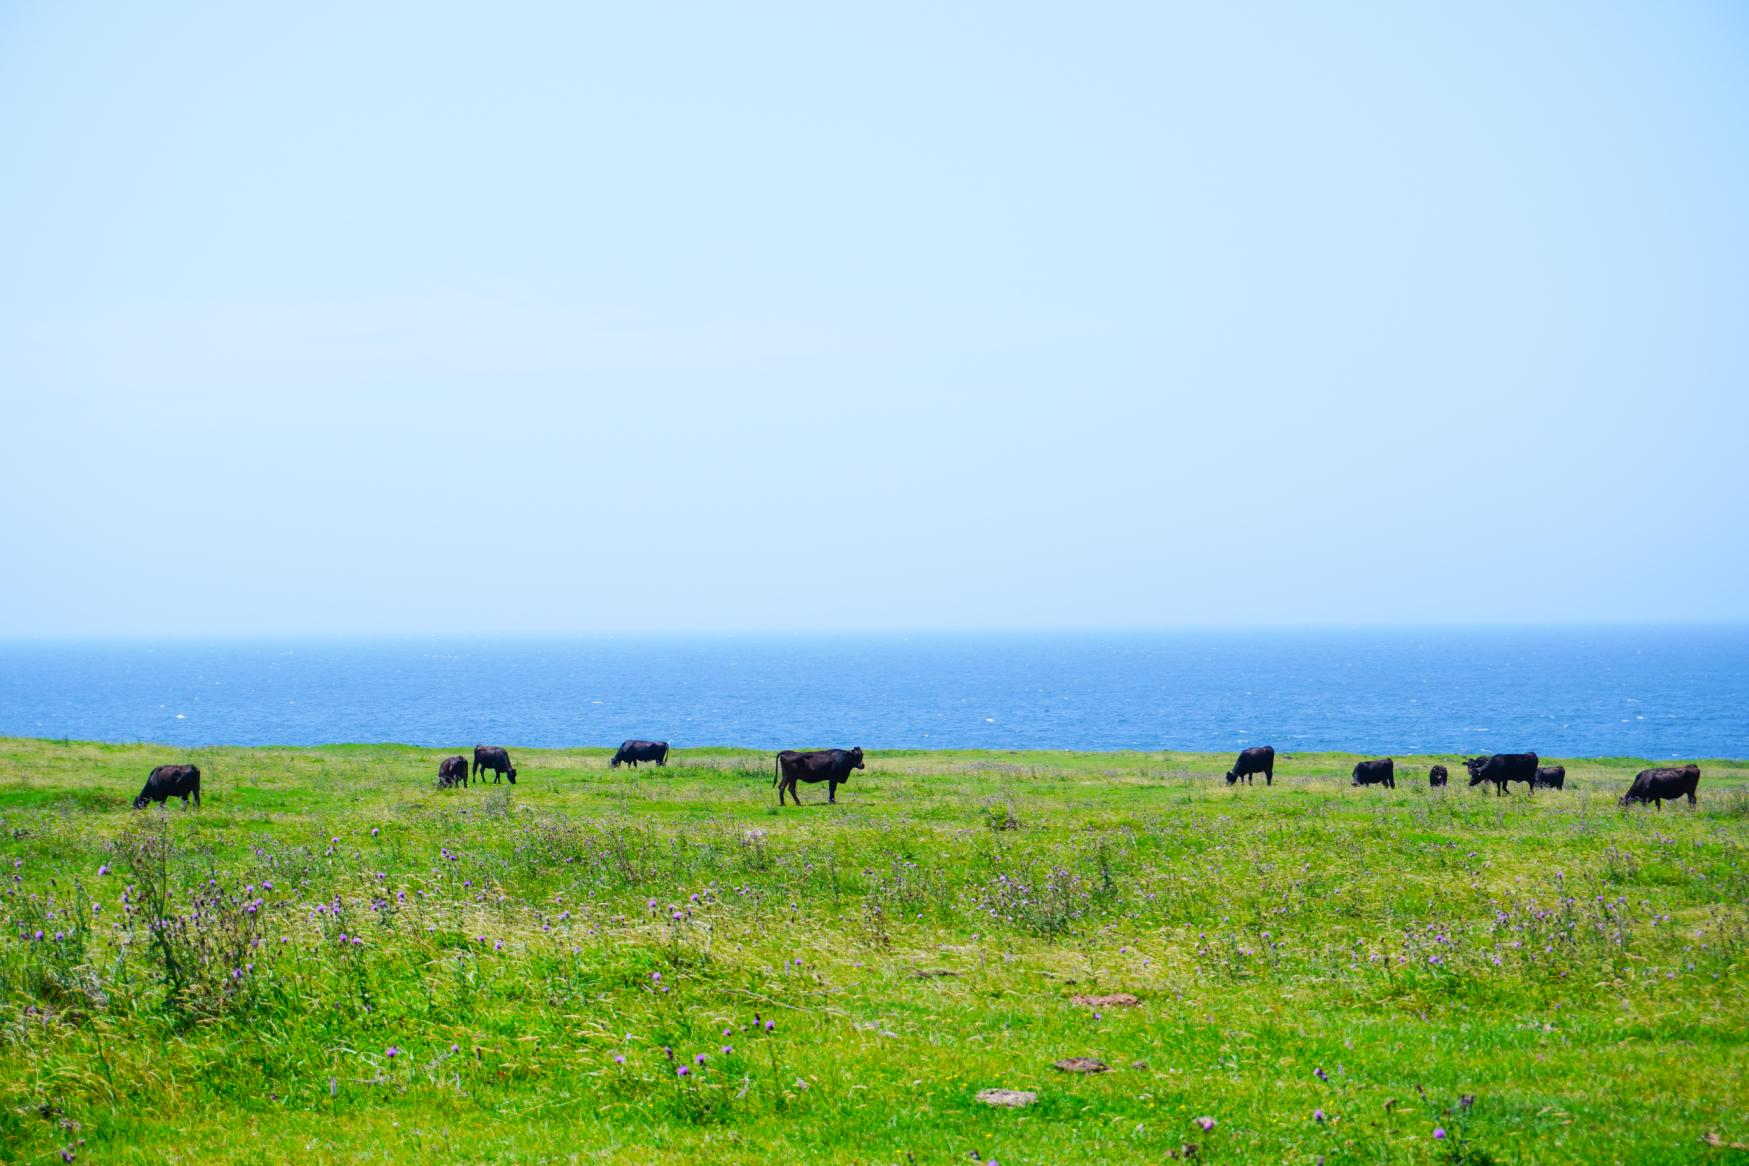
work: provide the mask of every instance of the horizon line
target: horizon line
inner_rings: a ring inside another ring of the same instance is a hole
[[[1717,617],[1710,616],[1541,620],[1407,621],[1266,621],[1251,623],[1196,623],[1192,624],[915,627],[852,626],[811,628],[780,627],[712,628],[357,630],[136,631],[61,632],[0,632],[0,643],[190,642],[458,640],[531,640],[696,639],[921,638],[1057,636],[1108,636],[1177,634],[1351,632],[1429,632],[1723,628],[1749,628],[1749,617]]]

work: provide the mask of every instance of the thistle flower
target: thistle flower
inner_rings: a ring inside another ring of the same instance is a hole
[[[690,1068],[686,1065],[683,1064],[678,1066],[676,1070],[677,1076],[683,1078],[690,1075]]]
[[[1446,1132],[1443,1128],[1437,1127],[1433,1131],[1432,1137],[1436,1140],[1443,1140],[1446,1136]]]
[[[1321,1122],[1326,1121],[1326,1113],[1320,1108],[1314,1110],[1312,1116],[1314,1121]]]
[[[1211,1131],[1217,1124],[1216,1119],[1210,1116],[1202,1116],[1195,1119],[1196,1124],[1205,1132]]]
[[[387,1058],[392,1059],[401,1055],[398,1046],[391,1045],[386,1049],[385,1054]]]

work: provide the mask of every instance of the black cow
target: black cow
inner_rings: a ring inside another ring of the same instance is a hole
[[[1479,757],[1466,760],[1464,764],[1470,776],[1469,786],[1473,787],[1484,781],[1495,783],[1497,796],[1503,796],[1508,792],[1506,787],[1509,782],[1524,782],[1528,790],[1533,789],[1538,765],[1538,756],[1534,753],[1517,754],[1496,754],[1485,758]]]
[[[1429,781],[1430,787],[1443,787],[1447,785],[1448,779],[1447,768],[1442,764],[1435,764],[1429,770]]]
[[[469,763],[464,755],[453,755],[440,762],[437,782],[438,788],[450,788],[457,784],[467,787],[469,783]]]
[[[190,764],[159,765],[150,772],[143,788],[132,804],[135,809],[144,808],[149,802],[162,804],[172,797],[180,797],[186,810],[192,795],[194,806],[200,807],[200,770],[195,766]]]
[[[507,777],[511,785],[516,783],[517,771],[511,764],[506,751],[503,747],[476,745],[474,752],[472,774],[478,780],[482,772],[490,768],[494,773],[494,784],[498,783],[501,777]]]
[[[836,749],[798,752],[786,750],[776,754],[774,785],[779,788],[780,806],[784,804],[785,793],[794,798],[796,805],[801,805],[796,787],[798,781],[814,784],[823,781],[829,782],[829,802],[835,803],[836,785],[848,782],[851,769],[865,769],[863,750],[859,747],[851,750]]]
[[[610,763],[610,768],[616,768],[623,762],[635,768],[640,761],[654,762],[657,766],[664,766],[669,747],[667,741],[657,742],[638,740],[626,740],[619,748]]]
[[[1227,784],[1232,785],[1242,779],[1248,784],[1252,784],[1252,774],[1261,773],[1266,777],[1266,786],[1272,785],[1273,768],[1275,757],[1273,746],[1249,747],[1240,752],[1233,768],[1225,774]]]
[[[1352,770],[1351,779],[1351,786],[1366,786],[1381,784],[1391,789],[1395,789],[1394,772],[1394,761],[1390,757],[1377,760],[1363,761],[1356,764]]]
[[[1565,771],[1563,766],[1540,767],[1536,770],[1533,788],[1541,788],[1564,789]]]
[[[1685,796],[1691,806],[1696,805],[1696,791],[1700,774],[1698,765],[1692,763],[1679,767],[1649,768],[1638,773],[1629,790],[1619,801],[1623,807],[1634,802],[1652,802],[1660,811],[1662,800]]]

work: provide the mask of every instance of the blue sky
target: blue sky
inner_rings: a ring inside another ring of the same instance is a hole
[[[1749,618],[1749,488],[1736,460],[1749,423],[1749,15],[1737,4],[699,6],[189,5],[0,7],[0,470],[0,515],[15,562],[0,583],[0,635],[1028,628]]]

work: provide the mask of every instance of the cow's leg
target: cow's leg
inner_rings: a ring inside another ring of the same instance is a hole
[[[1689,803],[1692,806],[1697,805],[1696,792],[1691,790],[1686,796]]]
[[[1266,787],[1272,786],[1273,774],[1272,766],[1271,768],[1265,770],[1266,782]]]
[[[835,781],[829,781],[829,803],[835,804],[835,794],[837,782]]]

